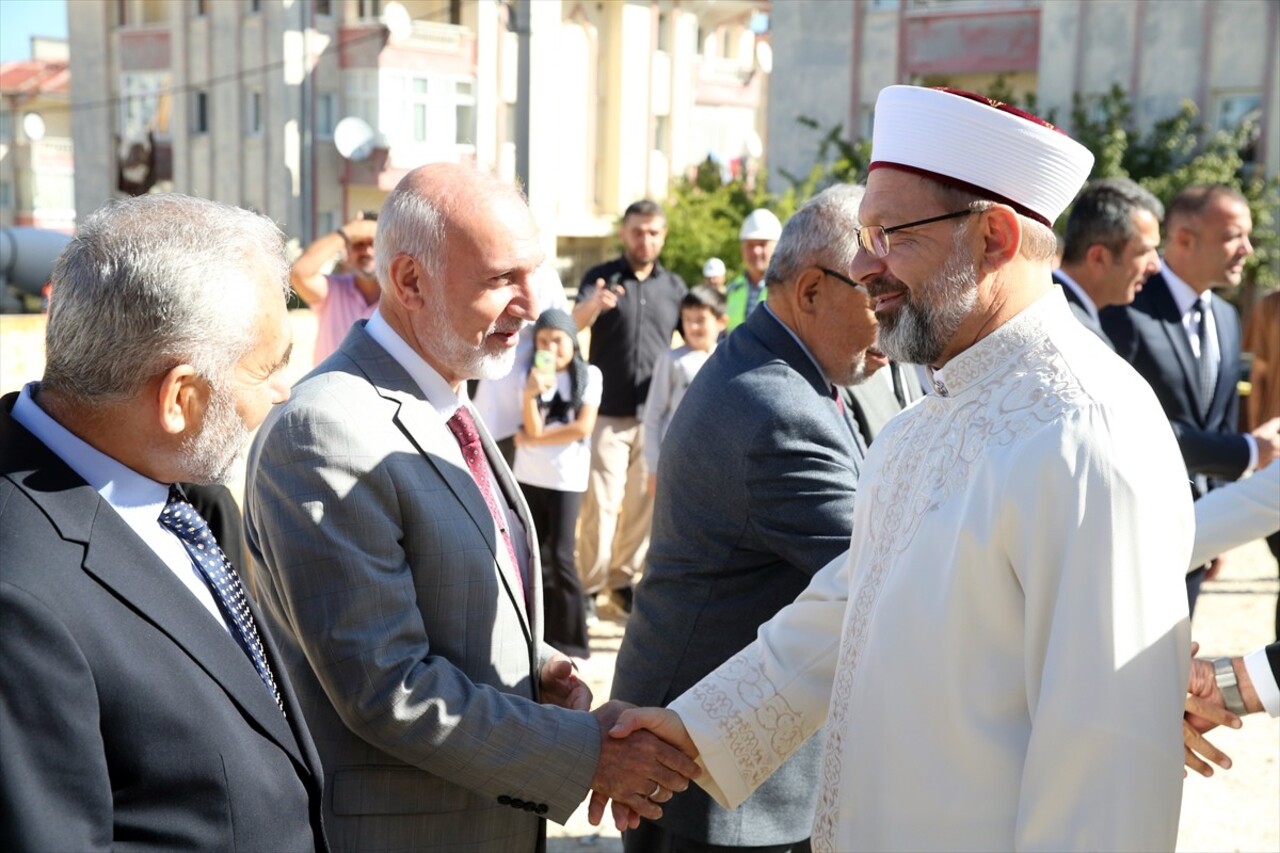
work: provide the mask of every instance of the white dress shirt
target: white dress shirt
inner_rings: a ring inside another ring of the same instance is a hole
[[[168,500],[169,485],[152,480],[95,448],[68,430],[47,414],[34,399],[40,383],[32,382],[24,387],[13,408],[12,417],[43,443],[101,496],[229,633],[230,629],[205,581],[179,538],[160,524],[159,518]]]
[[[375,311],[364,327],[365,332],[389,354],[409,375],[421,391],[426,401],[446,423],[462,405],[468,404],[466,384],[462,382],[456,394],[444,378],[413,349],[404,339],[387,324],[379,311]],[[501,500],[522,577],[527,585],[533,586],[528,576],[529,550],[527,533],[516,512],[506,500]],[[493,475],[492,466],[506,461],[499,459],[490,459],[489,487],[493,495],[502,497],[503,493]],[[470,470],[458,447],[454,463],[465,469]],[[474,414],[474,406],[469,406]]]

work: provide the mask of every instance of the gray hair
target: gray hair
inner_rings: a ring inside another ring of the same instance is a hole
[[[1075,200],[1065,228],[1063,258],[1064,264],[1082,261],[1092,245],[1102,245],[1117,254],[1139,232],[1132,219],[1137,210],[1147,210],[1158,224],[1164,217],[1164,207],[1154,195],[1133,181],[1125,178],[1106,178],[1090,182]]]
[[[55,265],[47,327],[44,387],[84,404],[110,402],[131,397],[153,378],[184,362],[193,366],[200,375],[216,385],[256,343],[255,322],[264,275],[288,295],[288,262],[283,235],[273,222],[258,214],[212,201],[175,194],[156,194],[112,201],[85,219]]]
[[[385,200],[379,213],[376,229],[376,276],[383,292],[388,293],[391,288],[390,266],[397,255],[404,254],[414,258],[433,276],[441,274],[449,220],[456,215],[460,204],[470,205],[472,200],[464,193],[450,194],[424,191],[416,169],[401,179]],[[476,171],[472,177],[478,193],[501,192],[511,193],[523,200],[524,196],[517,187],[497,175]]]
[[[1051,227],[1027,215],[1015,210],[1021,229],[1022,237],[1019,255],[1025,259],[1034,262],[1049,262],[1055,258],[1058,245],[1057,237]],[[994,207],[997,203],[966,189],[951,186],[925,176],[924,180],[931,186],[935,197],[947,210],[958,210],[966,208],[981,212]],[[959,228],[963,234],[968,227],[967,222]]]
[[[851,268],[858,249],[857,231],[859,206],[866,189],[856,184],[837,184],[825,190],[805,203],[784,225],[766,273],[766,279],[770,287],[790,283],[807,268],[820,265],[843,271]]]

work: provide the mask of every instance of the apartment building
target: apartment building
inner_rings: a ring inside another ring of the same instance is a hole
[[[74,227],[75,213],[68,62],[66,41],[36,38],[32,41],[33,59],[0,63],[0,227],[31,226],[68,232]]]
[[[69,17],[78,209],[91,210],[112,195],[162,187],[262,210],[302,242],[337,227],[360,210],[376,209],[405,171],[431,161],[472,162],[514,178],[519,167],[548,246],[569,263],[588,262],[608,251],[619,213],[638,197],[664,197],[671,176],[690,170],[710,154],[728,162],[760,142],[767,75],[757,60],[757,42],[767,41],[765,0],[511,0],[109,0],[75,0]],[[361,119],[372,134],[344,157],[333,137],[346,117]],[[528,106],[528,143],[522,147],[521,103]],[[520,46],[527,45],[527,65],[521,68]]]
[[[986,90],[999,75],[1015,93],[1035,92],[1040,110],[1056,109],[1059,122],[1069,128],[1073,94],[1096,97],[1117,83],[1127,91],[1140,129],[1176,112],[1184,100],[1191,99],[1210,128],[1235,128],[1246,116],[1258,122],[1258,138],[1248,154],[1269,175],[1280,170],[1280,3],[1255,0],[919,0],[790,0],[773,5],[771,35],[776,68],[771,80],[770,165],[802,174],[813,164],[818,135],[796,123],[799,115],[815,119],[824,128],[841,125],[855,137],[870,137],[874,99],[881,88],[898,82]]]

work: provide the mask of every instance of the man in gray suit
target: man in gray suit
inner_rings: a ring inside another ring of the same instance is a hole
[[[538,315],[529,279],[544,260],[534,221],[519,191],[498,179],[455,164],[433,164],[410,172],[387,198],[377,224],[377,275],[384,292],[377,313],[351,330],[339,349],[296,386],[293,398],[262,427],[249,459],[245,521],[263,607],[296,685],[330,782],[325,791],[324,819],[336,850],[534,851],[544,845],[546,817],[563,823],[591,789],[649,817],[698,770],[683,754],[655,740],[614,745],[606,733],[620,709],[614,704],[589,714],[590,692],[574,675],[571,662],[542,642],[541,573],[529,511],[504,460],[466,401],[465,380],[500,376],[510,368],[520,328]]]
[[[658,473],[654,528],[647,572],[636,591],[635,605],[617,661],[613,697],[631,702],[664,706],[753,639],[757,628],[804,590],[813,574],[848,550],[856,480],[862,458],[862,444],[835,387],[856,384],[864,377],[866,352],[876,339],[876,323],[868,293],[846,277],[857,248],[856,231],[860,188],[837,185],[811,200],[786,223],[768,269],[766,301],[720,346],[693,382],[667,433]],[[700,787],[684,792],[667,804],[664,817],[624,834],[628,853],[722,850],[806,851],[818,790],[821,737],[815,737],[736,811],[717,806]]]
[[[1164,216],[1164,207],[1157,198],[1132,180],[1121,178],[1106,178],[1091,182],[1083,189],[1074,202],[1066,224],[1062,264],[1051,276],[1063,290],[1073,312],[1081,322],[1112,349],[1112,343],[1103,330],[1099,318],[1099,310],[1110,306],[1131,304],[1147,279],[1159,269],[1160,223]]]

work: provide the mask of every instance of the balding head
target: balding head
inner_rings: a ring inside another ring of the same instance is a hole
[[[537,313],[528,279],[544,260],[536,225],[520,190],[500,178],[460,164],[438,163],[416,168],[403,178],[384,203],[378,219],[378,278],[384,294],[381,312],[395,331],[455,388],[464,380],[505,375],[511,367],[516,335],[525,322],[536,318]]]

